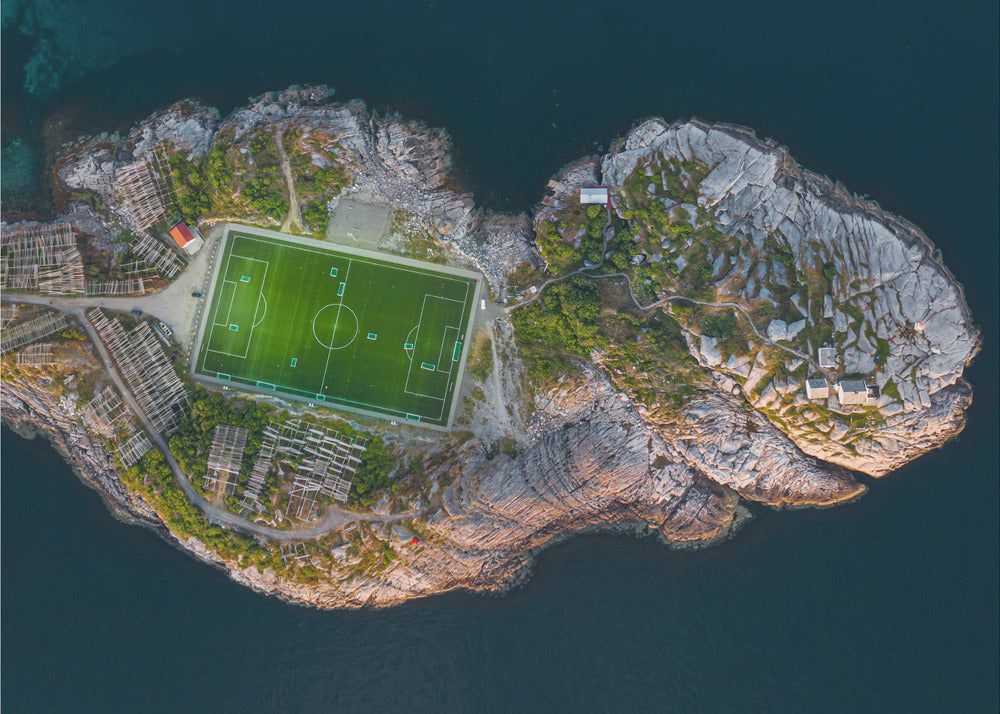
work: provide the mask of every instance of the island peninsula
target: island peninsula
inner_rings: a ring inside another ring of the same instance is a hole
[[[336,103],[325,87],[294,88],[260,97],[227,116],[187,100],[142,121],[125,136],[86,137],[54,159],[50,172],[59,215],[47,221],[3,217],[2,419],[23,434],[44,433],[120,518],[150,526],[187,551],[261,592],[320,607],[384,606],[447,590],[500,591],[526,577],[537,551],[574,533],[600,528],[654,534],[673,547],[702,547],[730,536],[761,507],[829,507],[862,496],[866,476],[882,477],[960,433],[973,392],[962,376],[980,344],[960,286],[920,229],[796,164],[785,149],[737,126],[651,118],[638,124],[606,152],[563,167],[529,216],[483,213],[455,178],[446,134],[394,116],[375,116],[360,102]]]

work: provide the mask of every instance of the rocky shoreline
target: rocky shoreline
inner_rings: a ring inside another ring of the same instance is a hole
[[[2,394],[2,417],[4,424],[20,437],[26,439],[45,438],[63,459],[77,478],[86,486],[97,492],[113,517],[124,523],[147,528],[181,550],[188,552],[207,564],[229,573],[224,561],[205,549],[177,538],[153,509],[141,499],[131,496],[103,442],[81,425],[82,417],[75,400],[62,398],[47,389],[19,380],[13,381],[4,379]]]
[[[114,171],[165,142],[192,158],[204,158],[221,130],[240,137],[265,124],[327,133],[337,138],[352,172],[352,184],[338,199],[388,202],[450,250],[451,257],[483,271],[495,296],[509,293],[508,275],[522,263],[536,270],[545,262],[534,243],[539,224],[561,220],[580,187],[603,184],[621,195],[614,207],[618,220],[636,222],[626,198],[634,188],[672,215],[688,215],[695,230],[708,220],[736,248],[709,255],[717,294],[774,316],[768,330],[785,352],[816,351],[820,334],[836,345],[841,361],[837,372],[760,345],[748,354],[734,352],[724,361],[702,324],[683,322],[691,353],[713,381],[670,417],[617,388],[597,366],[585,366],[580,376],[526,398],[524,369],[509,318],[501,315],[487,330],[494,354],[492,372],[478,381],[465,442],[432,448],[421,480],[430,486],[410,503],[427,514],[399,529],[385,524],[370,527],[374,541],[391,543],[400,555],[378,572],[358,572],[358,560],[344,544],[332,545],[333,563],[318,582],[300,583],[220,557],[196,540],[178,540],[149,506],[129,493],[101,440],[85,429],[78,400],[20,376],[2,380],[2,418],[23,434],[33,429],[49,438],[84,481],[101,492],[113,513],[125,520],[146,525],[256,591],[319,607],[385,606],[452,589],[499,593],[528,578],[537,552],[577,533],[603,529],[656,535],[672,547],[702,547],[730,537],[752,517],[748,502],[776,508],[828,507],[860,498],[867,488],[851,470],[881,477],[960,433],[973,392],[961,373],[979,349],[979,338],[960,285],[940,261],[940,253],[918,228],[795,164],[787,151],[738,126],[650,119],[638,124],[605,155],[570,163],[555,178],[532,216],[484,215],[452,178],[447,135],[394,117],[372,117],[360,102],[334,103],[323,88],[292,89],[259,98],[223,119],[213,110],[183,101],[143,122],[120,142],[84,141],[56,163],[53,171],[64,199],[77,190],[98,195],[111,212],[101,225],[134,227],[134,216],[115,202]],[[829,378],[867,371],[882,389],[871,418],[860,426],[849,409],[841,413],[799,396],[790,375],[804,372]],[[697,203],[683,205],[658,197],[658,167],[673,160],[689,174],[703,169]],[[812,266],[833,265],[836,276],[825,285],[831,308],[813,304]],[[782,301],[801,314],[800,343],[777,315]],[[509,454],[491,449],[503,437],[517,445]],[[773,237],[779,233],[787,243],[775,261]],[[675,260],[649,252],[643,262]],[[867,363],[885,344],[887,358]],[[420,546],[407,546],[413,532],[420,532]],[[835,327],[821,331],[819,313]]]

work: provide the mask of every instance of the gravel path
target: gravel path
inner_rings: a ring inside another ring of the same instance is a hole
[[[215,257],[220,245],[225,223],[212,228],[205,240],[205,245],[194,257],[178,277],[162,291],[144,296],[122,297],[54,297],[6,292],[2,296],[4,301],[28,303],[54,307],[59,309],[101,307],[121,311],[138,309],[166,323],[174,332],[174,337],[185,349],[189,349],[195,336],[197,322],[208,296],[208,285]],[[192,297],[195,292],[201,292],[202,298]]]
[[[282,223],[280,228],[281,232],[303,232],[300,212],[295,185],[292,175],[288,158],[283,145],[283,134],[279,127],[275,132],[275,139],[281,162],[281,171],[289,196],[289,213]]]
[[[265,537],[278,541],[300,540],[318,538],[348,523],[355,522],[383,523],[401,521],[424,514],[418,510],[389,515],[352,513],[332,504],[324,519],[316,524],[305,527],[286,529],[279,529],[262,525],[210,504],[188,481],[172,454],[164,437],[158,432],[135,400],[126,384],[116,369],[106,348],[99,338],[95,329],[85,317],[85,309],[97,306],[123,310],[119,305],[124,301],[134,302],[132,298],[50,298],[45,296],[4,293],[1,298],[7,302],[17,302],[48,306],[76,316],[92,341],[110,377],[117,387],[123,399],[134,412],[155,445],[160,448],[179,485],[189,500],[204,512],[210,521],[247,533]],[[104,305],[108,301],[112,301],[113,305]],[[137,300],[148,300],[154,296]]]
[[[809,356],[794,349],[778,344],[761,334],[744,307],[736,303],[726,302],[705,302],[681,295],[670,295],[648,305],[642,305],[635,295],[630,277],[625,273],[621,272],[597,274],[586,272],[598,269],[603,266],[604,261],[598,266],[580,268],[565,275],[545,281],[539,288],[536,294],[529,299],[505,309],[507,313],[526,306],[534,302],[540,298],[546,288],[555,283],[563,281],[576,275],[582,275],[590,279],[604,279],[618,277],[623,278],[626,282],[631,300],[641,312],[663,306],[666,302],[679,301],[684,301],[703,306],[715,308],[731,308],[737,310],[747,321],[756,336],[762,343],[782,350],[794,356],[805,360],[814,366],[813,360]],[[605,234],[605,250],[607,245],[608,236]]]

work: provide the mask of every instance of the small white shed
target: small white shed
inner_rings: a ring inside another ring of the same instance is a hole
[[[806,380],[805,387],[806,391],[806,395],[809,400],[814,400],[827,399],[829,396],[829,385],[825,378],[811,378]]]
[[[581,204],[585,204],[608,205],[609,201],[609,196],[608,189],[604,187],[582,187],[579,192],[579,199]]]
[[[843,405],[865,405],[868,398],[868,388],[865,382],[861,380],[841,380],[835,385],[838,401]]]

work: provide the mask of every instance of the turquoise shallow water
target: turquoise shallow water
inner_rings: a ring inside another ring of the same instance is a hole
[[[180,96],[192,94],[228,109],[253,94],[295,82],[327,82],[341,93],[449,128],[467,181],[486,205],[521,210],[540,198],[546,179],[563,163],[607,143],[642,115],[698,116],[747,124],[789,146],[802,163],[874,198],[926,229],[966,289],[986,346],[968,375],[977,390],[969,427],[958,441],[881,481],[859,503],[823,512],[761,513],[738,538],[717,548],[691,553],[672,552],[649,540],[604,536],[578,538],[542,555],[532,581],[503,600],[451,593],[384,612],[316,612],[256,596],[176,551],[151,533],[117,523],[45,445],[2,433],[1,703],[9,711],[789,711],[994,711],[998,710],[997,267],[998,260],[997,9],[994,3],[850,3],[821,7],[789,2],[687,4],[521,3],[487,6],[447,2],[323,5],[286,3],[62,3],[62,15],[41,16],[31,3],[3,29],[3,147],[18,137],[38,158],[58,133],[122,127]],[[17,184],[3,156],[4,209],[46,205],[30,175]],[[27,84],[24,66],[46,69]]]

